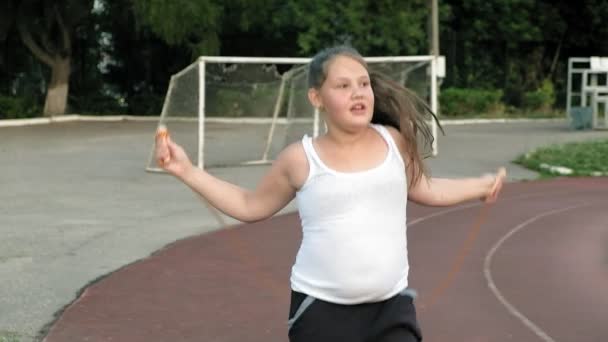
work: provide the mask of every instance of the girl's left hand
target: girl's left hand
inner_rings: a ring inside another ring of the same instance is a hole
[[[507,174],[505,169],[506,168],[502,167],[498,169],[497,173],[493,176],[494,180],[487,194],[483,200],[487,203],[494,203],[497,199],[498,195],[500,192]]]

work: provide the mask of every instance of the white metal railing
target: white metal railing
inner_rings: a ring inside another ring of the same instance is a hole
[[[577,104],[582,107],[592,106],[592,127],[596,129],[601,128],[608,128],[608,109],[605,108],[608,101],[608,57],[575,57],[569,58],[568,65],[567,92],[567,103],[566,105],[567,113],[570,114],[573,107]],[[600,112],[599,105],[604,104],[604,118],[602,126],[599,119]],[[574,80],[575,77],[580,77],[580,83]],[[573,101],[576,97],[579,101]]]

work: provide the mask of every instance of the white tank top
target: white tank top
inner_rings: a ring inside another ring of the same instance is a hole
[[[292,270],[291,279],[292,289],[329,302],[340,304],[354,304],[381,301],[396,295],[407,287],[409,267],[407,253],[406,223],[407,183],[404,163],[393,138],[384,126],[370,125],[379,132],[388,146],[387,156],[381,164],[371,169],[358,172],[338,172],[326,166],[315,151],[310,137],[304,136],[302,142],[310,168],[308,177],[296,196],[303,233],[303,239]]]

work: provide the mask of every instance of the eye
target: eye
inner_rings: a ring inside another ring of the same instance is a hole
[[[370,82],[368,81],[363,81],[361,84],[362,87],[366,87],[370,86]]]
[[[338,88],[339,88],[343,89],[348,88],[348,84],[346,83],[340,83],[339,85],[338,83]]]

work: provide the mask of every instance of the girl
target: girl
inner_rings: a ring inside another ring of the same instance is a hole
[[[325,134],[314,139],[307,136],[282,151],[254,191],[247,190],[221,180],[193,166],[182,148],[171,140],[165,131],[158,131],[156,143],[156,157],[160,166],[178,178],[225,214],[245,222],[251,222],[269,218],[296,197],[303,231],[303,238],[293,267],[290,281],[292,291],[289,324],[289,341],[332,342],[340,341],[359,342],[421,341],[421,337],[410,292],[407,288],[409,267],[407,255],[406,224],[406,199],[430,206],[446,206],[477,198],[490,202],[495,202],[505,177],[504,168],[494,176],[456,180],[427,177],[418,146],[418,140],[429,147],[432,139],[423,117],[426,108],[419,99],[403,87],[378,74],[370,73],[361,55],[351,47],[339,46],[319,52],[309,64],[309,101],[324,114],[327,130]]]

